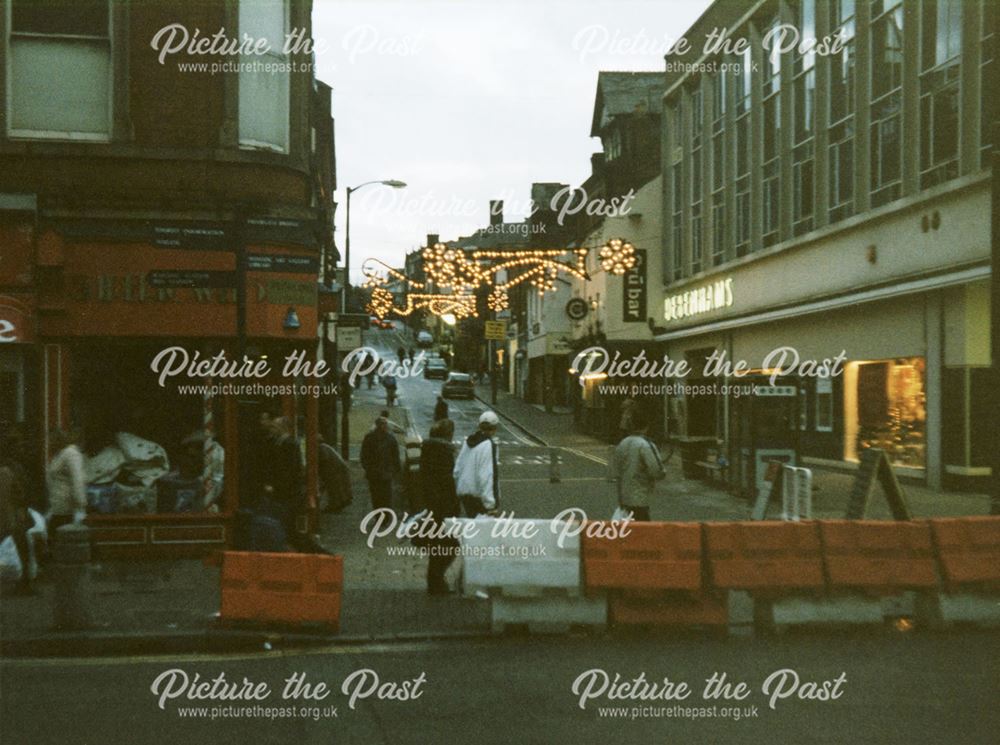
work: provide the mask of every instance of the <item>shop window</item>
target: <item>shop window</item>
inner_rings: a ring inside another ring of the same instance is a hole
[[[262,55],[249,55],[242,57],[239,78],[239,139],[241,147],[288,152],[290,104],[290,57],[282,52],[289,23],[287,0],[239,0],[239,25],[241,37],[245,34],[255,39],[267,38],[271,51]]]
[[[926,399],[924,385],[924,358],[916,357],[884,361],[849,363],[855,386],[853,404],[846,404],[847,432],[853,432],[853,442],[847,442],[847,457],[855,460],[864,449],[877,448],[884,450],[893,464],[907,467],[922,468],[926,465]]]
[[[108,141],[111,135],[112,79],[110,16],[108,0],[77,0],[69,13],[63,4],[30,0],[10,0],[8,92],[8,135],[14,137]]]
[[[72,419],[81,428],[83,449],[86,454],[89,510],[98,513],[170,513],[203,511],[211,501],[222,502],[222,482],[226,442],[222,441],[222,398],[209,398],[213,427],[208,459],[205,450],[205,425],[206,403],[203,395],[182,391],[180,387],[193,381],[167,382],[162,388],[148,366],[159,349],[145,344],[117,344],[74,349]]]

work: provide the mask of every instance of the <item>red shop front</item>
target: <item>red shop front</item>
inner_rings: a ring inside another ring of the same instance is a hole
[[[316,507],[318,398],[304,392],[303,381],[280,377],[283,359],[296,350],[313,359],[317,344],[315,254],[299,246],[248,244],[244,250],[256,260],[247,263],[240,283],[236,251],[226,247],[192,248],[64,234],[50,228],[38,240],[38,332],[47,367],[59,373],[44,376],[44,432],[70,428],[78,429],[87,459],[88,516],[95,551],[102,556],[197,556],[233,545],[236,514],[248,488],[261,413],[288,416],[305,461],[307,518],[300,521],[300,530],[311,530]],[[241,347],[253,361],[267,360],[271,373],[265,378],[223,380],[178,374],[161,379],[152,368],[157,355],[172,347],[189,356],[240,358]],[[244,334],[239,334],[239,292],[245,296]],[[52,456],[48,438],[44,450]]]

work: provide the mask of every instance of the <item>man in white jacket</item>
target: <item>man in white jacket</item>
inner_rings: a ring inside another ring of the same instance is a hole
[[[479,429],[468,437],[463,443],[455,465],[454,474],[456,485],[456,490],[469,517],[498,512],[499,506],[498,453],[496,444],[493,439],[499,423],[497,415],[490,410],[482,414],[479,419]]]

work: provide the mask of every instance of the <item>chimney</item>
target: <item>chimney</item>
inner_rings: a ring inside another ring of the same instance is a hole
[[[427,234],[427,242],[425,246],[432,247],[437,243],[439,243],[439,234]]]
[[[489,204],[490,208],[490,227],[500,225],[503,223],[503,206],[504,204],[502,200],[491,200]]]

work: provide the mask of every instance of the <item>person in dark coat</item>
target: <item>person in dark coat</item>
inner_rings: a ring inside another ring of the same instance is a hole
[[[323,511],[329,513],[339,512],[352,502],[352,491],[350,474],[348,465],[337,451],[320,436],[319,441],[318,456],[319,476],[320,482],[327,496],[327,500]]]
[[[429,438],[422,445],[420,460],[420,476],[424,499],[436,532],[440,530],[442,520],[460,515],[460,505],[453,476],[454,460],[452,441],[455,423],[447,418],[435,422],[431,429]],[[429,538],[425,544],[430,554],[427,572],[427,593],[434,595],[448,594],[450,589],[445,579],[445,573],[454,560],[458,542],[451,536]]]
[[[435,423],[439,422],[442,420],[448,419],[449,409],[448,405],[444,398],[439,394],[433,414],[433,419]]]
[[[5,436],[0,451],[0,541],[4,541],[8,535],[12,537],[22,567],[21,577],[17,587],[17,594],[29,595],[33,593],[30,565],[29,530],[32,526],[33,522],[28,512],[28,501],[25,491],[25,481],[24,470],[20,463],[12,456],[15,451],[14,437]]]
[[[376,420],[374,429],[364,436],[362,443],[360,458],[368,483],[373,508],[391,508],[393,480],[400,471],[399,453],[397,441],[389,431],[388,420],[380,416]]]

